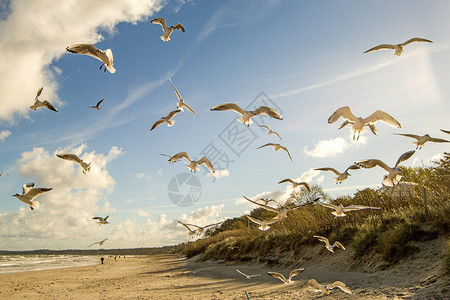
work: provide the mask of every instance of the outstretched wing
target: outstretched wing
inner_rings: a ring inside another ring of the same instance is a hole
[[[207,225],[203,227],[205,229],[209,227],[211,227],[219,225],[225,222],[223,221],[221,222],[220,222],[212,224]]]
[[[237,269],[236,270],[237,272],[242,275],[246,277],[248,277],[248,275],[244,273]]]
[[[165,19],[160,17],[161,18],[156,18],[150,22],[153,24],[159,24],[161,25],[164,32],[166,32],[168,30]]]
[[[416,42],[425,42],[434,43],[430,40],[422,38],[419,38],[415,37],[417,38],[412,38],[401,44],[404,46],[405,46],[411,43]]]
[[[320,202],[318,202],[319,204],[328,208],[330,208],[335,210],[339,207],[338,206],[331,204]]]
[[[417,139],[419,139],[421,136],[413,134],[408,134],[396,133],[394,134],[399,135],[412,138]]]
[[[394,167],[394,168],[398,168],[397,167],[401,162],[405,161],[411,157],[415,152],[415,150],[411,150],[413,151],[409,151],[402,154],[397,161]]]
[[[329,241],[326,237],[320,236],[312,236],[316,238],[320,241],[326,243],[327,247],[329,245]]]
[[[27,192],[27,196],[30,197],[30,201],[31,200],[37,197],[41,194],[52,190],[54,188],[32,188]]]
[[[276,209],[272,207],[262,204],[256,202],[244,196],[243,196],[246,200],[265,209],[269,211],[275,212],[278,213],[280,212]]]
[[[281,273],[275,272],[267,272],[267,274],[275,278],[277,278],[284,282],[285,284],[287,280],[286,279]]]
[[[376,46],[370,49],[365,51],[364,53],[366,53],[379,50],[386,49],[396,49],[396,46],[391,44],[382,44],[377,46]]]
[[[335,243],[334,241],[333,247],[338,247],[344,250],[346,250],[344,246],[338,241],[336,241]]]
[[[281,149],[285,151],[288,155],[291,161],[293,162],[293,160],[287,148],[288,147],[283,146],[280,146]]]
[[[43,87],[39,88],[41,89],[38,89],[35,99],[36,100],[41,94],[43,90]]]
[[[163,119],[159,119],[161,120],[156,121],[153,125],[150,130],[151,131],[165,122]]]
[[[357,164],[352,164],[352,165],[348,167],[345,171],[346,172],[349,170],[355,170],[360,169],[360,166],[356,165]]]
[[[340,281],[334,281],[329,287],[328,285],[328,289],[333,289],[337,287],[338,288],[339,288],[346,293],[351,294],[352,294],[352,292],[346,285],[346,284]]]
[[[94,46],[90,44],[76,44],[66,47],[66,50],[69,52],[84,55],[88,55],[102,61],[98,54],[99,49],[98,49]]]
[[[205,164],[206,167],[213,173],[215,173],[214,168],[211,162],[204,156],[198,161],[197,160],[197,165]]]
[[[99,244],[99,242],[95,242],[93,243],[86,247],[88,247],[88,248],[96,244]]]
[[[53,111],[58,112],[58,111],[51,103],[46,100],[44,100],[43,103],[45,107]]]
[[[330,168],[326,167],[327,168],[317,168],[313,170],[324,171],[331,171],[337,175],[339,176],[340,175],[340,171],[339,173],[336,169],[333,168]]]
[[[368,124],[373,124],[377,122],[377,121],[381,121],[387,124],[392,127],[401,128],[400,124],[397,120],[387,113],[380,110],[377,110],[372,114],[368,117],[364,119],[365,123]]]
[[[359,210],[368,209],[382,209],[378,207],[373,207],[362,205],[351,205],[343,208],[343,211],[346,212]]]
[[[306,282],[306,286],[310,287],[316,290],[320,290],[323,286],[318,283],[317,280],[313,279],[311,279]]]
[[[180,221],[177,222],[187,228],[191,233],[193,231],[189,228],[190,227]]]
[[[278,146],[279,144],[272,143],[268,143],[266,144],[261,146],[256,149],[259,149],[263,147],[270,146]]]
[[[304,268],[300,268],[298,269],[292,270],[289,275],[289,280],[290,280],[295,276],[299,274],[303,271],[304,271]]]
[[[189,105],[184,102],[183,105],[187,109],[192,113],[196,115],[197,117],[201,118]]]
[[[181,110],[173,110],[175,111],[171,111],[167,116],[168,119],[172,119],[175,115],[179,113]]]
[[[262,225],[262,221],[259,220],[252,217],[248,215],[246,215],[247,218],[254,223],[260,225]]]
[[[440,130],[445,133],[450,134],[450,131],[441,129]]]
[[[242,115],[245,113],[245,110],[243,109],[238,105],[234,103],[225,103],[225,104],[214,106],[216,107],[211,108],[212,111],[233,111]]]
[[[101,103],[102,103],[104,99],[101,99],[96,105],[96,107],[99,107]]]
[[[170,78],[169,79],[169,80],[176,94],[178,99],[181,100],[182,100],[181,96],[178,91],[175,87]]]
[[[283,118],[280,113],[279,113],[275,110],[269,107],[265,106],[261,106],[252,112],[256,115],[264,114],[270,117],[277,119],[282,120]]]
[[[278,184],[287,182],[292,184],[296,184],[296,182],[291,179],[284,179],[279,182],[278,183]]]
[[[177,24],[173,26],[173,29],[179,30],[183,32],[185,32],[185,30],[181,23],[177,23]]]
[[[355,162],[356,165],[366,168],[372,168],[376,166],[378,166],[382,168],[388,172],[390,171],[390,167],[386,165],[383,161],[376,159],[369,159],[367,160],[366,160]]]
[[[356,120],[356,118],[351,111],[349,107],[350,106],[345,106],[338,109],[329,117],[328,122],[329,124],[333,123],[339,119],[341,117],[345,120],[347,120],[351,122],[355,122]]]
[[[444,143],[445,142],[450,142],[450,141],[444,139],[436,138],[430,138],[429,141],[432,142]]]
[[[188,152],[180,152],[176,154],[172,157],[172,159],[181,160],[183,158],[184,158],[189,162],[191,162],[191,160],[188,154],[186,153]]]

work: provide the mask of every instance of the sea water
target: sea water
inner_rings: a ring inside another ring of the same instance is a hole
[[[96,256],[87,256],[65,255],[0,255],[0,273],[11,273],[31,271],[62,268],[69,267],[93,265],[100,263],[100,259]]]

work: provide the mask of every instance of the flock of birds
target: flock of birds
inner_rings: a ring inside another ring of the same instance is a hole
[[[382,182],[383,185],[392,186],[398,184],[402,177],[402,170],[397,166],[402,162],[408,159],[427,142],[434,142],[441,143],[450,141],[444,139],[433,138],[427,134],[422,136],[414,134],[398,134],[403,136],[415,139],[416,149],[402,154],[392,168],[379,159],[371,159],[359,161],[352,164],[342,173],[331,167],[313,169],[319,171],[330,171],[337,175],[334,179],[339,185],[351,175],[347,171],[378,166],[386,171],[387,175]],[[260,220],[244,214],[248,220],[258,225],[258,229],[265,231],[270,229],[270,225],[280,222],[287,218],[289,212],[304,206],[318,204],[333,210],[331,213],[336,217],[345,217],[347,212],[368,209],[381,209],[377,207],[372,207],[361,205],[353,205],[345,206],[319,202],[319,198],[294,207],[280,206],[276,208],[269,205],[270,201],[278,204],[274,199],[259,199],[255,201],[243,196],[249,202],[268,211],[275,212],[276,216],[270,220]],[[327,120],[330,125],[342,117],[343,121],[338,130],[350,125],[353,135],[353,139],[357,141],[364,130],[367,126],[373,134],[377,135],[376,123],[381,122],[396,128],[401,128],[400,123],[393,117],[384,111],[378,110],[367,117],[356,117],[347,105],[336,110]],[[253,123],[252,118],[256,116],[263,115],[279,120],[283,120],[281,114],[274,109],[263,105],[252,111],[247,111],[234,103],[226,103],[212,107],[210,111],[233,111],[241,116],[236,120],[249,127]],[[101,50],[90,44],[75,44],[65,48],[69,52],[93,57],[103,62],[99,69],[107,70],[111,73],[115,73],[112,49]],[[183,112],[184,108],[199,118],[201,118],[183,99],[170,78],[168,78],[178,99],[177,108],[155,122],[150,131],[165,123],[170,127],[175,124],[174,118],[178,113]],[[39,195],[51,191],[53,188],[35,188],[33,183],[23,184],[23,193],[12,195],[30,206],[31,211],[40,207],[39,202],[35,200]],[[160,154],[167,157],[170,164],[184,160],[186,166],[193,172],[197,172],[203,163],[213,174],[215,169],[207,157],[202,157],[199,161],[192,160],[186,152],[180,152],[173,155]],[[306,286],[311,287],[322,295],[329,294],[331,289],[338,288],[347,293],[352,294],[351,290],[341,281],[336,281],[330,285],[321,285],[314,278],[305,282]],[[423,42],[432,43],[432,41],[421,38],[413,38],[405,42],[397,45],[385,44],[379,45],[364,52],[365,53],[385,49],[393,49],[396,56],[400,56],[405,46],[415,42]],[[185,32],[184,27],[179,23],[173,26],[168,27],[164,18],[156,18],[150,23],[161,25],[164,33],[160,39],[165,42],[170,41],[170,37],[174,30]],[[193,237],[203,235],[207,229],[214,228],[222,224],[222,222],[201,226],[177,221],[188,230],[188,236]],[[67,153],[62,153],[55,155],[59,158],[79,164],[85,176],[89,171],[92,163],[86,163],[75,154]],[[43,90],[42,86],[37,92],[31,109],[35,110],[40,107],[44,107],[55,112],[59,111],[48,101],[39,99]],[[295,282],[291,279],[305,269],[296,269],[291,271],[287,279],[283,274],[276,272],[267,272],[267,274],[279,279],[286,284],[291,285]],[[344,246],[336,240],[332,245],[327,238],[314,235],[313,237],[324,243],[326,249],[333,253],[335,247],[345,250]],[[293,160],[286,146],[276,143],[268,143],[257,148],[272,147],[276,151],[285,151],[292,162]],[[289,178],[279,181],[279,183],[290,183],[293,188],[302,187],[311,192],[310,186],[305,182],[297,182]],[[108,217],[93,217],[92,219],[98,221],[99,226],[109,224]],[[264,125],[257,125],[267,130],[268,135],[274,134],[282,141],[280,134]],[[262,275],[248,275],[236,269],[238,273],[249,279]],[[103,98],[97,104],[89,107],[100,111]],[[97,244],[101,247],[108,238],[87,246],[90,247]],[[440,129],[446,134],[450,134],[450,131]],[[1,172],[0,175],[9,175],[5,172]]]

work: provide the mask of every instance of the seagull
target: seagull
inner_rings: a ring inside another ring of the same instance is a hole
[[[88,246],[89,247],[90,247],[96,244],[99,244],[99,246],[102,246],[103,244],[108,238],[105,239],[99,242],[96,242]]]
[[[101,107],[100,106],[100,105],[103,101],[105,99],[101,99],[95,106],[91,106],[88,108],[93,108],[97,110],[99,110],[103,108]]]
[[[83,171],[82,171],[85,176],[90,170],[91,164],[92,163],[87,164],[76,155],[74,154],[56,154],[57,157],[70,161],[76,162],[77,163],[82,167]]]
[[[104,218],[102,217],[94,217],[91,219],[98,220],[98,222],[99,226],[109,224],[109,222],[107,220],[109,216],[109,215]]]
[[[260,127],[264,128],[268,130],[268,135],[273,134],[277,135],[280,139],[281,140],[282,140],[281,136],[276,132],[271,130],[269,127],[262,125],[257,125]]]
[[[338,205],[329,204],[320,202],[317,202],[321,205],[336,210],[331,213],[336,217],[342,217],[346,216],[345,212],[367,209],[382,209],[378,207],[373,207],[361,205],[352,205],[344,207],[342,204]]]
[[[4,175],[8,175],[9,177],[9,174],[5,172],[0,172],[0,176]]]
[[[261,276],[261,274],[252,275],[248,275],[244,273],[237,269],[236,270],[237,272],[242,275],[248,279],[251,279],[253,277]]]
[[[352,294],[352,292],[346,285],[346,284],[340,281],[336,281],[331,284],[332,285],[327,286],[327,289],[330,290],[336,288],[336,287],[341,289],[343,291],[348,294]]]
[[[266,231],[271,228],[267,225],[271,225],[279,221],[269,220],[271,221],[262,221],[254,218],[248,215],[246,215],[247,218],[254,223],[260,226],[257,228],[260,229],[262,231]]]
[[[28,183],[23,185],[23,192],[24,193],[20,194],[17,193],[12,196],[14,197],[27,204],[28,204],[31,210],[38,209],[40,205],[39,201],[33,200],[41,194],[52,190],[54,188],[34,188],[34,183]]]
[[[339,288],[346,293],[351,294],[352,294],[352,292],[344,283],[340,281],[336,281],[331,284],[331,285],[326,286],[319,284],[315,279],[311,279],[306,282],[306,286],[309,287],[313,288],[316,292],[321,292],[321,294],[317,296],[329,295],[331,289],[333,289],[337,287]]]
[[[43,88],[42,86],[37,92],[34,104],[29,108],[35,110],[40,107],[45,107],[53,111],[58,112],[58,110],[49,102],[45,100],[43,101],[41,101],[37,98],[41,95]]]
[[[307,184],[309,183],[303,182],[296,182],[291,179],[284,179],[279,182],[278,183],[278,184],[287,182],[291,183],[294,189],[301,185],[302,185],[309,191],[311,191],[311,189],[309,185]]]
[[[440,130],[445,133],[450,134],[450,131],[441,129]]]
[[[190,162],[188,154],[185,152],[181,152],[172,156],[165,154],[160,154],[160,155],[169,157],[169,163],[172,164],[184,158],[189,162]]]
[[[76,44],[66,47],[66,50],[69,52],[84,55],[88,55],[97,59],[104,63],[100,66],[100,71],[104,65],[105,66],[104,71],[105,73],[107,68],[110,73],[114,73],[117,71],[113,66],[113,55],[111,49],[103,50],[98,49],[94,46],[90,44]]]
[[[378,121],[382,121],[392,127],[401,128],[400,123],[390,115],[382,111],[378,110],[366,118],[359,117],[355,117],[348,106],[345,106],[338,109],[329,117],[328,122],[330,124],[336,122],[341,116],[345,121],[338,129],[342,128],[349,124],[353,125],[352,126],[352,130],[354,131],[353,140],[358,140],[361,132],[363,131],[365,126],[368,126],[373,133],[377,136],[377,130],[374,124]]]
[[[193,238],[195,234],[196,235],[197,234],[195,230],[191,230],[189,226],[180,221],[177,222],[187,228],[188,232],[189,230],[188,234],[189,238]]]
[[[301,269],[296,269],[291,271],[287,280],[286,279],[281,273],[275,272],[267,272],[267,274],[271,276],[279,279],[285,283],[283,284],[288,284],[289,286],[293,286],[291,285],[296,281],[292,281],[292,278],[297,275],[304,271],[304,268],[299,268]]]
[[[156,18],[150,22],[153,24],[159,24],[161,25],[164,32],[164,34],[159,38],[165,42],[169,41],[170,40],[170,36],[175,29],[185,32],[184,28],[183,28],[182,24],[178,23],[174,26],[167,27],[166,22],[164,18]]]
[[[213,173],[215,173],[214,168],[211,162],[204,156],[199,160],[197,161],[192,160],[186,152],[181,152],[175,155],[178,159],[176,160],[181,160],[179,159],[184,158],[190,163],[185,165],[194,173],[200,170],[199,167],[201,164],[205,164],[206,167]]]
[[[288,212],[313,203],[319,200],[321,198],[318,198],[310,202],[296,206],[291,208],[287,207],[283,207],[279,209],[253,201],[247,197],[243,196],[244,198],[250,202],[263,208],[266,210],[271,211],[277,213],[277,216],[276,216],[271,220],[276,222],[281,221],[287,217]]]
[[[325,243],[325,248],[331,252],[334,253],[333,247],[338,247],[344,250],[346,250],[345,248],[340,242],[336,241],[335,241],[333,245],[330,245],[329,241],[326,237],[318,236],[312,236],[319,239],[318,240]]]
[[[171,120],[174,116],[180,112],[181,110],[178,109],[178,110],[171,111],[166,117],[163,117],[159,120],[154,123],[150,130],[151,131],[157,127],[165,122],[166,122],[168,127],[173,126],[175,122],[174,120]]]
[[[374,47],[364,52],[365,53],[383,49],[394,49],[395,51],[394,55],[396,56],[400,56],[402,53],[404,49],[404,46],[414,42],[423,42],[434,43],[431,41],[426,39],[420,38],[412,38],[407,41],[403,43],[395,45],[389,44],[382,44]]]
[[[336,169],[329,167],[321,168],[317,168],[313,170],[322,171],[331,171],[337,175],[339,176],[337,177],[332,178],[336,181],[336,184],[340,184],[350,176],[352,175],[348,173],[348,170],[354,170],[359,169],[361,168],[357,165],[354,164],[350,166],[342,173],[338,172]]]
[[[261,106],[253,111],[246,111],[238,105],[234,103],[224,103],[226,104],[219,105],[212,108],[211,107],[211,111],[233,111],[243,116],[236,120],[248,126],[254,122],[251,119],[252,117],[263,114],[276,119],[282,120],[283,118],[278,112],[271,108],[266,106]]]
[[[194,230],[197,231],[198,235],[202,234],[206,228],[207,229],[209,227],[213,227],[221,224],[225,221],[221,221],[223,222],[220,222],[212,224],[207,225],[202,227],[192,224],[186,224],[184,225],[196,227],[198,229]]]
[[[384,169],[388,174],[381,183],[384,185],[392,186],[395,185],[400,181],[403,176],[403,171],[399,168],[397,168],[400,163],[410,158],[415,152],[414,150],[403,153],[400,157],[393,168],[391,168],[386,164],[382,161],[377,159],[370,159],[357,162],[354,163],[358,165],[365,168],[372,168],[378,166]]]
[[[418,140],[412,143],[415,145],[416,145],[416,150],[419,149],[419,150],[423,147],[426,142],[434,142],[441,143],[450,142],[450,141],[443,139],[436,138],[432,138],[429,134],[424,134],[426,135],[421,136],[413,134],[396,134],[416,139]]]
[[[179,100],[177,104],[177,108],[181,110],[181,111],[185,111],[183,109],[184,107],[188,110],[194,114],[198,117],[201,118],[192,108],[187,105],[181,97],[181,96],[173,84],[170,78],[169,79],[169,80],[173,88],[174,89],[178,99]]]
[[[263,147],[269,146],[273,146],[275,151],[279,151],[280,149],[285,151],[287,153],[291,160],[293,162],[292,158],[287,148],[286,147],[279,144],[272,143],[268,143],[266,144],[261,146],[256,149],[259,149]]]

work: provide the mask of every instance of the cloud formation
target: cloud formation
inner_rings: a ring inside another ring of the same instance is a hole
[[[7,130],[3,130],[1,131],[0,132],[0,142],[4,142],[4,141],[7,137],[11,135],[11,131]]]

